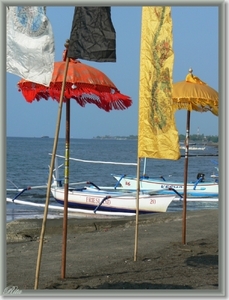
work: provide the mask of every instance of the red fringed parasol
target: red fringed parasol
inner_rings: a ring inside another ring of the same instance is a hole
[[[71,59],[69,63],[65,86],[63,102],[65,102],[69,99],[75,99],[79,105],[83,107],[88,103],[92,103],[96,105],[100,108],[109,111],[113,109],[118,110],[122,110],[131,106],[132,102],[129,96],[121,94],[120,92],[111,80],[102,72],[97,69],[80,62],[81,61]],[[54,69],[51,82],[48,87],[43,85],[28,81],[23,79],[18,82],[19,91],[21,91],[26,101],[31,103],[35,100],[46,99],[51,98],[59,102],[60,98],[62,85],[64,78],[65,61],[54,63]]]

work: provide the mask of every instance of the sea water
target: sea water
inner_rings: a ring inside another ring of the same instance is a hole
[[[93,162],[89,162],[91,163],[69,160],[69,182],[85,182],[90,181],[99,186],[115,186],[116,181],[110,174],[121,174],[136,175],[137,169],[137,165],[122,165],[114,163],[124,163],[137,164],[137,140],[125,139],[75,139],[71,138],[69,148],[69,157]],[[6,168],[7,188],[13,188],[12,183],[19,188],[25,188],[29,186],[46,186],[49,176],[49,167],[51,163],[51,154],[53,150],[54,138],[25,138],[7,137],[7,147]],[[196,181],[198,173],[205,173],[205,180],[213,180],[210,176],[214,173],[218,173],[216,169],[218,161],[217,148],[211,146],[207,146],[204,151],[189,151],[188,166],[188,181]],[[145,166],[143,158],[140,163],[140,173],[143,174],[145,168],[145,173],[149,176],[157,178],[163,176],[165,180],[184,181],[185,158],[181,157],[178,161],[169,160],[147,159]],[[6,203],[7,222],[20,218],[43,217],[44,208],[35,208],[30,206]],[[47,188],[29,190],[23,193],[18,199],[45,204]],[[207,209],[218,208],[218,203],[198,203],[192,202],[187,205],[187,210]],[[56,154],[63,156],[65,155],[65,139],[59,137]],[[169,206],[168,211],[181,211],[183,206],[182,201],[173,203]],[[64,158],[58,158],[58,165],[63,165],[59,170],[60,178],[64,177]],[[18,192],[7,193],[8,197],[13,198]],[[110,162],[110,164],[103,164],[93,163],[97,161],[103,161]],[[49,203],[54,206],[55,200],[50,196]],[[51,213],[47,217],[56,217],[57,213]],[[180,152],[184,157],[184,149]]]

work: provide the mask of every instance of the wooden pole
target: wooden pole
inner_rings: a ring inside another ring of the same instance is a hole
[[[143,178],[146,174],[146,158],[145,156],[144,161],[143,174]]]
[[[52,179],[52,175],[54,167],[55,158],[58,141],[59,132],[61,120],[62,108],[66,79],[68,68],[69,62],[69,58],[67,58],[66,61],[64,75],[64,80],[63,80],[61,93],[58,112],[57,122],[55,136],[54,140],[53,149],[51,160],[49,176],[46,196],[46,200],[43,219],[40,237],[38,253],[36,269],[34,290],[35,289],[37,289],[39,280],[40,270],[41,259],[43,246],[43,241],[45,232],[47,216],[48,212],[49,199],[51,188]]]
[[[136,203],[136,218],[135,235],[135,240],[134,257],[134,261],[138,260],[137,259],[138,245],[138,237],[139,213],[139,202],[140,184],[140,158],[138,158],[137,169],[137,186]]]
[[[67,239],[67,230],[68,210],[68,199],[69,179],[69,158],[70,138],[70,100],[69,98],[67,102],[66,100],[66,132],[65,153],[65,175],[64,196],[64,207],[63,228],[63,234],[62,239],[63,237],[62,246],[62,265],[61,278],[64,279],[66,275],[66,259]]]
[[[183,205],[183,219],[182,238],[182,243],[185,244],[186,244],[186,220],[187,202],[187,188],[188,170],[188,161],[189,143],[189,138],[190,132],[189,134],[190,128],[190,112],[188,109],[187,114],[186,132],[185,149],[185,158],[184,177],[184,186]]]

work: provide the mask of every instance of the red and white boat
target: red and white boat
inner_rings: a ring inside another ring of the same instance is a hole
[[[116,191],[97,190],[94,188],[89,188],[85,187],[78,189],[70,188],[68,192],[68,207],[71,208],[84,209],[82,210],[94,211],[94,213],[105,212],[125,213],[136,214],[136,203],[137,193]],[[149,193],[145,192],[146,193],[140,192],[139,197],[139,214],[152,213],[166,212],[168,207],[175,197],[175,194],[171,195],[153,195]],[[64,187],[52,187],[51,189],[52,195],[59,204],[64,205]]]

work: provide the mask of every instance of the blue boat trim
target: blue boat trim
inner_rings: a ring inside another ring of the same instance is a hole
[[[73,208],[84,209],[90,211],[94,211],[95,209],[98,205],[83,204],[79,204],[68,201],[68,206],[69,208]],[[120,209],[103,206],[102,205],[99,209],[99,211],[107,212],[132,213],[136,213],[136,210],[124,209]],[[139,210],[139,214],[148,214],[157,213],[155,212],[143,211]],[[62,204],[60,205],[64,206],[64,201],[54,198],[55,199],[57,203]]]

